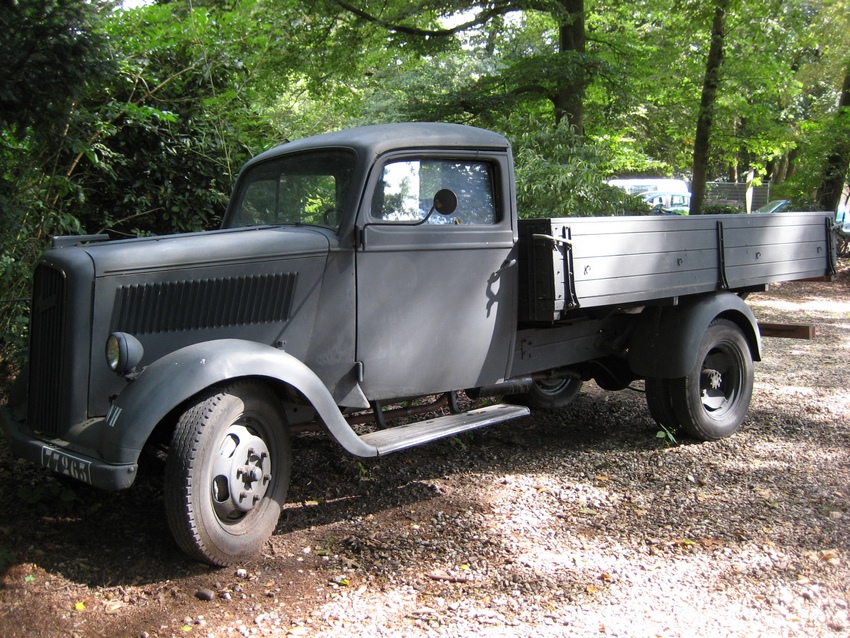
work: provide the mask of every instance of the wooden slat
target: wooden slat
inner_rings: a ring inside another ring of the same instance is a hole
[[[529,289],[529,306],[535,309],[532,320],[548,320],[565,310],[567,291],[574,291],[579,306],[584,308],[641,303],[657,299],[713,292],[722,289],[748,289],[774,282],[809,279],[828,275],[830,249],[824,223],[829,218],[827,213],[790,213],[779,215],[740,215],[580,218],[520,221],[521,234],[539,233],[565,236],[568,227],[571,244],[568,264],[564,264],[563,247],[556,248],[551,242],[528,240],[527,266],[537,286]],[[723,253],[720,257],[719,224],[723,227]],[[534,230],[523,233],[523,225],[534,223]]]
[[[805,324],[789,324],[763,323],[759,322],[758,326],[762,337],[775,337],[808,340],[815,338],[817,330],[815,325]]]

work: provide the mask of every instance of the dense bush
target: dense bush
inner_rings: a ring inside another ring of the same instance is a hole
[[[739,214],[745,212],[740,208],[730,204],[711,204],[702,206],[702,214]]]
[[[547,217],[632,215],[648,214],[649,210],[643,201],[607,184],[612,171],[605,154],[597,147],[579,136],[566,124],[555,126],[530,126],[527,121],[525,126],[517,126],[511,136],[515,156],[517,204],[520,216],[528,218]]]

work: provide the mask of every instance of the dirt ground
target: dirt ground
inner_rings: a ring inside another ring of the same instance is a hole
[[[48,472],[11,457],[0,438],[0,636],[133,636],[628,636],[641,637],[850,636],[850,369],[850,265],[845,260],[834,283],[788,283],[748,299],[761,321],[818,324],[816,340],[764,339],[764,361],[756,364],[756,388],[750,413],[740,434],[712,444],[660,439],[639,390],[607,394],[589,383],[569,410],[522,419],[370,462],[358,462],[319,434],[300,435],[294,442],[294,467],[288,503],[262,556],[237,568],[216,569],[186,559],[171,541],[163,513],[161,467],[149,467],[132,489],[113,494],[58,482]]]

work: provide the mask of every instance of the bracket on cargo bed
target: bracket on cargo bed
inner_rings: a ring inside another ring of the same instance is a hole
[[[718,282],[720,290],[728,290],[729,286],[726,274],[725,243],[723,222],[718,220],[717,225],[718,264]]]

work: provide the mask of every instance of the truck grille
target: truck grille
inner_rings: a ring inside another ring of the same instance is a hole
[[[66,278],[64,272],[41,264],[36,270],[34,278],[30,332],[30,361],[28,407],[28,422],[32,428],[42,434],[58,436],[61,432],[62,418],[62,406],[66,405],[71,386],[67,377],[70,369],[65,360],[67,355],[65,322],[66,304]]]

